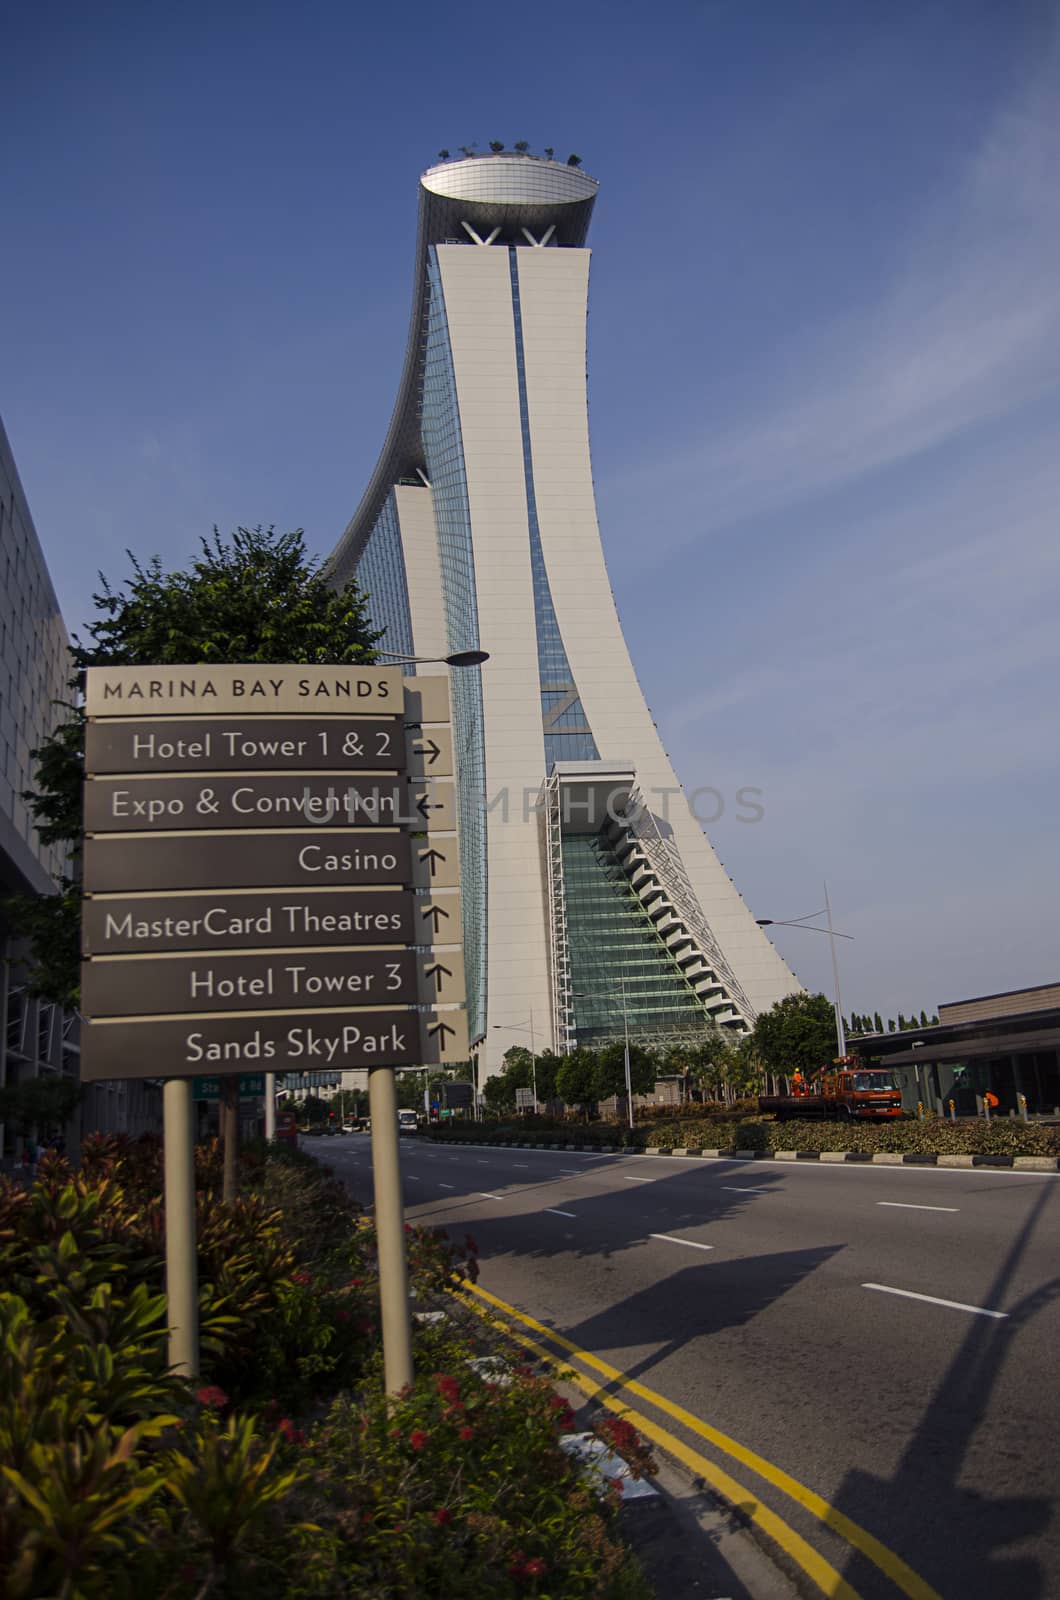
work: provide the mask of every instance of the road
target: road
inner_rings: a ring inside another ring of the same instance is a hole
[[[1060,1522],[1055,1504],[1059,1410],[1055,1354],[1060,1346],[1060,1179],[1036,1174],[670,1158],[448,1147],[413,1136],[400,1142],[408,1218],[476,1237],[481,1251],[481,1287],[620,1372],[611,1392],[734,1476],[827,1561],[850,1588],[817,1579],[823,1591],[876,1600],[896,1595],[1060,1600]],[[316,1148],[366,1204],[371,1200],[370,1139],[352,1134]],[[865,1535],[852,1540],[846,1518],[884,1545],[882,1554]],[[738,1443],[744,1457],[715,1442],[711,1429]]]

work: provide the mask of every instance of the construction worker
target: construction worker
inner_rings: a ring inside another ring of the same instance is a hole
[[[792,1079],[792,1092],[795,1097],[802,1096],[806,1091],[805,1081],[800,1069],[797,1068]]]

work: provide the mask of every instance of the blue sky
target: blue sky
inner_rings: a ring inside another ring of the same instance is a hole
[[[0,406],[68,623],[84,622],[97,571],[122,578],[127,548],[180,566],[214,523],[300,526],[323,555],[341,532],[374,463],[397,387],[409,307],[417,176],[443,146],[518,140],[578,153],[602,185],[591,236],[590,389],[595,481],[611,577],[634,659],[668,749],[686,786],[715,785],[727,804],[710,837],[757,916],[796,917],[818,908],[827,876],[837,925],[856,936],[841,948],[845,1006],[890,1012],[1057,978],[1060,411],[1060,55],[1057,6],[1034,0],[776,0],[512,7],[285,5],[43,4],[7,20],[2,188]],[[780,929],[777,942],[807,985],[830,986],[826,941]],[[737,821],[740,786],[762,789],[763,821]]]

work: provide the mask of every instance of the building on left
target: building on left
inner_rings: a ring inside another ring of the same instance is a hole
[[[22,950],[2,907],[11,895],[54,893],[64,864],[59,848],[42,845],[24,796],[34,783],[33,750],[41,746],[62,717],[61,702],[69,700],[69,639],[5,431],[0,421],[0,785],[0,1086],[12,1086],[49,1075],[79,1075],[78,1016],[32,994]],[[142,1131],[159,1125],[160,1092],[149,1085],[116,1083],[91,1086],[78,1119],[83,1129]],[[20,1155],[23,1139],[19,1126],[9,1120],[0,1133],[3,1156],[8,1163]]]

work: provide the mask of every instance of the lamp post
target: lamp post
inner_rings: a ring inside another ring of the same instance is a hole
[[[835,942],[838,937],[853,941],[854,936],[839,932],[833,928],[828,890],[825,883],[824,890],[826,904],[823,910],[795,919],[786,920],[776,919],[756,919],[757,925],[765,927],[773,926],[792,927],[825,934],[829,937],[834,985],[834,1007],[839,1057],[846,1056],[845,1026],[843,1019],[838,965]],[[827,925],[823,927],[815,926],[814,919],[825,916]]]
[[[481,650],[472,650],[455,652],[443,657],[426,657],[376,650],[374,654],[399,663],[418,664],[443,664],[458,668],[480,665],[491,658],[489,653]]]
[[[385,1386],[387,1394],[395,1397],[414,1382],[412,1350],[395,1079],[393,1068],[369,1068],[369,1104],[371,1127],[373,1182]],[[439,658],[419,657],[377,650],[376,654],[399,663],[418,664],[436,661],[456,668],[479,665],[489,658],[486,651],[463,651]]]
[[[533,1012],[531,1008],[529,1016],[528,1024],[511,1024],[507,1025],[493,1024],[494,1031],[524,1031],[529,1030],[530,1038],[531,1064],[535,1114],[538,1106],[538,1099],[536,1083],[536,1054]]]

